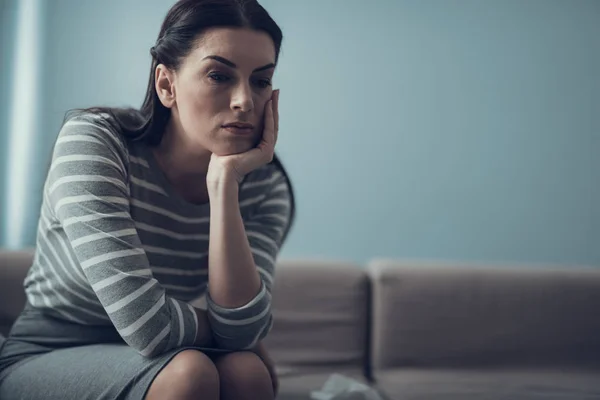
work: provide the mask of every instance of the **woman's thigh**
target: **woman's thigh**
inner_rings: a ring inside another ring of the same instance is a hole
[[[142,399],[154,378],[158,373],[179,351],[168,352],[161,356],[150,359],[142,356],[133,349],[124,344],[98,344],[54,350],[44,354],[30,357],[13,366],[10,372],[0,384],[0,399],[43,400],[75,400],[94,399],[119,400]]]
[[[264,363],[255,353],[248,351],[241,351],[219,356],[214,358],[220,381],[220,391],[222,399],[234,399],[238,400],[249,399],[274,399],[274,387],[272,379],[268,370]]]

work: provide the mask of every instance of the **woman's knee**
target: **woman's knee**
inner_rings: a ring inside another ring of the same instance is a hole
[[[202,399],[219,400],[219,375],[216,366],[210,358],[201,352],[194,350],[184,350],[176,355],[162,370],[155,378],[145,398],[147,400],[152,400],[159,399],[163,400],[170,399],[176,400],[198,399],[198,392],[203,394]]]
[[[271,399],[274,397],[272,383],[270,375],[263,361],[254,353],[247,351],[241,351],[228,354],[219,357],[215,362],[218,372],[221,385],[221,396],[225,399]]]

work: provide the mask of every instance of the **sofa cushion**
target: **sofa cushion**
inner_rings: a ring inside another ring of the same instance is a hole
[[[7,335],[10,328],[13,322],[23,309],[26,299],[23,286],[24,280],[33,260],[33,250],[15,251],[8,251],[4,250],[0,252],[0,333]]]
[[[299,370],[305,367],[309,369],[316,366],[336,368],[363,368],[367,359],[367,341],[369,298],[369,289],[370,285],[366,271],[352,264],[329,262],[287,260],[278,262],[273,291],[273,311],[274,323],[273,328],[265,340],[265,345],[270,351],[277,364],[283,366],[292,366]]]
[[[521,266],[490,266],[404,263],[384,260],[371,263],[370,270],[374,280],[373,300],[374,304],[373,361],[375,370],[399,367],[502,366],[600,366],[600,318],[596,317],[600,308],[600,269]]]
[[[321,389],[325,383],[333,373],[338,373],[363,383],[368,384],[364,376],[361,368],[355,368],[351,369],[345,368],[340,368],[333,370],[325,368],[313,368],[311,369],[303,368],[302,371],[291,368],[282,368],[278,373],[280,384],[279,394],[277,398],[283,400],[306,400],[310,398],[309,395],[312,391],[316,391]]]
[[[444,370],[392,369],[378,374],[376,387],[385,395],[391,399],[414,400],[429,400],[433,399],[456,400],[569,400],[588,400],[600,398],[600,381],[598,371],[558,370]]]

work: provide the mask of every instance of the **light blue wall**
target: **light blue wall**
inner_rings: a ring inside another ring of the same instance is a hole
[[[600,40],[596,40],[595,52],[596,56],[593,61],[594,65],[594,71],[596,71],[596,77],[594,81],[592,112],[592,130],[593,144],[591,150],[593,159],[595,163],[592,167],[594,172],[591,184],[593,192],[593,204],[592,208],[594,228],[593,243],[594,252],[593,257],[597,265],[600,265],[600,117],[597,117],[600,113]],[[600,16],[600,10],[595,15]]]
[[[599,133],[600,2],[547,0],[453,1],[270,0],[263,3],[281,25],[286,37],[275,84],[282,89],[279,151],[294,180],[298,204],[298,220],[282,255],[339,258],[361,262],[376,256],[478,260],[600,264],[600,144]],[[67,108],[95,105],[139,105],[143,97],[150,60],[148,52],[171,0],[85,1],[55,0],[49,10],[44,122],[48,152]]]
[[[6,189],[6,180],[7,174],[1,172],[7,169],[6,162],[7,154],[9,121],[8,123],[9,112],[13,63],[12,53],[14,49],[16,9],[16,0],[0,0],[0,53],[2,55],[0,58],[0,84],[0,193],[3,193]],[[6,206],[6,196],[0,195],[0,217],[2,217]],[[0,228],[0,243],[4,242],[5,230]]]
[[[600,192],[599,142],[591,143],[599,128],[600,1],[507,0],[503,1],[402,1],[398,0],[292,1],[270,0],[266,5],[286,34],[285,55],[281,61],[278,83],[282,88],[281,152],[294,175],[300,207],[298,223],[286,251],[294,255],[312,254],[363,260],[376,256],[544,262],[600,263]]]
[[[53,0],[52,7],[47,8],[47,34],[45,52],[46,65],[43,92],[45,103],[42,119],[46,131],[40,140],[39,173],[34,185],[40,198],[41,190],[50,159],[53,144],[66,112],[71,109],[102,105],[117,106],[140,106],[143,99],[150,67],[149,49],[156,39],[162,20],[173,1],[157,0],[117,0],[89,1]],[[28,243],[34,243],[34,232],[32,228]]]

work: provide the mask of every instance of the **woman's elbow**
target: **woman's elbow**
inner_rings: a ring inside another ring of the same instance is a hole
[[[266,337],[272,326],[272,317],[269,315],[262,324],[253,326],[252,329],[242,329],[238,330],[238,334],[234,334],[227,337],[221,335],[217,332],[214,332],[214,337],[217,347],[225,350],[236,351],[241,351],[253,348],[258,342]]]

